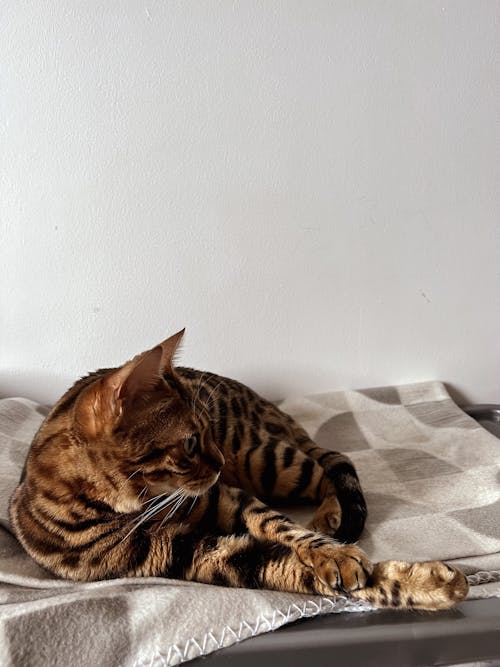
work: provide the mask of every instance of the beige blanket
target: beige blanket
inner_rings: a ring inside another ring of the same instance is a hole
[[[114,664],[126,667],[175,665],[304,617],[333,612],[368,610],[369,606],[343,598],[323,598],[272,592],[222,588],[192,583],[155,579],[118,580],[79,585],[57,580],[33,563],[10,534],[7,512],[8,499],[18,481],[29,444],[45,413],[44,408],[26,399],[3,399],[0,406],[0,664],[27,667],[82,667],[93,664]],[[280,407],[294,416],[320,445],[348,452],[357,467],[368,500],[369,520],[360,544],[374,561],[395,558],[408,560],[445,559],[461,564],[470,574],[471,597],[500,596],[500,442],[454,405],[441,383],[428,383],[360,391],[337,392],[284,401]]]

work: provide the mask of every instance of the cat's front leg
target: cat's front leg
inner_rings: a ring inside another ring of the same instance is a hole
[[[278,543],[292,550],[303,564],[311,569],[319,580],[327,587],[347,591],[355,590],[364,586],[373,568],[366,555],[356,546],[339,544],[329,537],[309,530],[294,522],[284,515],[270,508],[257,499],[246,494],[240,490],[221,484],[217,492],[219,527],[229,532],[247,532],[260,542]]]
[[[411,563],[393,560],[380,562],[375,565],[367,586],[361,590],[353,591],[353,597],[365,600],[378,607],[382,607],[402,609],[416,609],[432,611],[447,609],[453,606],[465,598],[469,588],[466,576],[458,569],[440,561],[420,562]]]
[[[291,547],[266,541],[261,543],[250,535],[225,535],[223,536],[209,536],[201,539],[194,548],[189,564],[185,569],[182,576],[188,580],[233,587],[260,588],[289,592],[325,595],[333,595],[336,581],[331,568],[324,572],[316,570],[312,565],[306,565]],[[186,553],[183,549],[182,558],[186,558]]]

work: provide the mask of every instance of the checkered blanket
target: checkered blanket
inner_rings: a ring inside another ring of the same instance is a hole
[[[57,580],[37,566],[22,550],[10,531],[7,512],[8,500],[19,479],[28,446],[47,410],[25,398],[0,400],[0,652],[0,664],[27,667],[83,667],[92,664],[115,664],[127,667],[175,665],[301,618],[331,612],[370,610],[367,605],[341,597],[325,598],[272,592],[222,588],[193,583],[156,579],[131,579],[79,584]],[[369,519],[360,545],[374,561],[395,558],[405,560],[445,559],[460,565],[469,573],[470,597],[500,596],[500,442],[454,405],[442,384],[433,382],[395,387],[331,393],[284,401],[280,407],[295,417],[321,446],[348,452],[357,467],[369,506]]]

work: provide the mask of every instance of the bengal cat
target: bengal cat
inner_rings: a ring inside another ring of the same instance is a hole
[[[52,409],[32,442],[20,483],[11,499],[10,514],[16,536],[33,559],[57,576],[85,582],[115,577],[161,576],[235,587],[263,588],[310,594],[333,595],[338,591],[381,607],[437,610],[450,607],[465,597],[468,585],[462,572],[443,563],[409,563],[389,561],[372,565],[365,554],[352,543],[359,537],[366,519],[366,506],[354,467],[345,455],[319,448],[293,419],[240,383],[217,375],[173,366],[173,356],[184,332],[180,332],[118,368],[95,371],[74,384]],[[310,526],[305,528],[263,503],[306,502],[318,504]]]

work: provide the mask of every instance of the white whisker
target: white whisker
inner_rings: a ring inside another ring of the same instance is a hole
[[[146,505],[154,502],[155,501],[164,497],[166,497],[166,493],[162,493],[144,501],[142,505]]]
[[[181,493],[183,491],[179,488],[174,491],[168,496],[167,496],[166,492],[161,494],[159,494],[143,502],[145,503],[142,504],[147,504],[152,503],[157,500],[160,499],[168,497],[169,498],[173,498]]]
[[[184,490],[181,488],[177,488],[171,495],[167,496],[163,493],[156,497],[161,499],[152,505],[136,517],[131,523],[134,524],[129,532],[124,537],[121,541],[122,542],[128,537],[143,523],[161,511],[161,510],[166,508],[173,504],[176,504],[184,498]],[[156,498],[150,500],[150,502],[156,500]]]
[[[223,380],[222,380],[218,382],[212,390],[206,400],[205,405],[206,409],[209,410],[211,406],[210,404],[210,400],[212,396],[223,382]],[[215,401],[215,397],[214,395],[214,399]]]
[[[189,515],[193,509],[195,504],[197,501],[199,497],[199,496],[197,493],[194,497],[189,509],[187,513],[187,515]]]
[[[166,515],[162,520],[159,526],[160,529],[170,518],[170,517],[174,515],[181,506],[187,497],[187,496],[183,495],[182,497],[177,500],[175,504]]]

